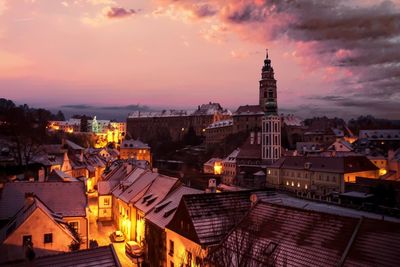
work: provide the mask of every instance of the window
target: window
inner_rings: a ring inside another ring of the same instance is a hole
[[[187,257],[187,266],[191,266],[192,258],[192,253],[188,251],[186,251]]]
[[[48,234],[44,234],[44,243],[52,243],[53,241],[53,237],[52,233],[46,233]]]
[[[80,231],[78,231],[79,229],[79,223],[76,221],[72,221],[74,222],[69,222],[70,227],[77,233]]]
[[[23,238],[23,245],[28,245],[32,243],[32,236],[30,235],[24,235]]]
[[[107,198],[104,198],[104,202],[103,202],[105,206],[109,206],[110,204],[110,200],[107,196]]]
[[[169,241],[169,255],[172,256],[174,255],[174,241],[170,240]],[[173,262],[172,265],[170,266],[173,266]]]

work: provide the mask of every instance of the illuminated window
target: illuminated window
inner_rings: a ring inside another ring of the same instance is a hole
[[[305,189],[308,189],[308,185],[306,183],[305,185]]]
[[[289,186],[289,181],[286,181],[286,185]]]
[[[169,255],[172,256],[174,255],[174,241],[170,240],[169,241]],[[173,262],[172,265],[173,267]]]
[[[297,186],[298,187],[300,187],[300,183],[298,181]]]
[[[268,170],[268,174],[271,174],[271,170]]]
[[[294,182],[292,180],[291,185],[292,186],[294,186]]]

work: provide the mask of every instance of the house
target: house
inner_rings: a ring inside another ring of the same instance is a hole
[[[174,215],[181,199],[184,195],[205,193],[202,191],[181,185],[173,191],[162,201],[159,203],[145,216],[146,226],[145,237],[147,250],[146,257],[151,266],[165,266],[167,255],[166,231],[165,230],[166,225],[170,222]]]
[[[265,171],[266,165],[263,161],[261,155],[261,145],[262,132],[251,132],[250,135],[242,146],[240,146],[239,151],[236,157],[236,185],[251,188],[259,188],[265,186],[265,179],[259,176],[260,171]]]
[[[123,159],[129,159],[144,160],[148,161],[151,166],[152,161],[151,156],[150,147],[146,144],[138,140],[128,139],[124,139],[121,144],[120,149],[120,158]]]
[[[31,193],[26,193],[23,205],[17,212],[0,231],[0,262],[9,261],[31,257],[27,254],[32,250],[36,257],[40,256],[69,251],[71,245],[78,242],[77,238],[61,215],[55,213],[46,206],[38,197]]]
[[[227,136],[233,133],[233,120],[231,119],[227,119],[229,120],[224,120],[215,122],[209,125],[205,128],[205,142],[207,146],[213,145],[217,145],[221,144]]]
[[[7,223],[12,220],[15,215],[24,206],[26,194],[33,194],[51,210],[55,214],[60,217],[76,231],[80,236],[82,240],[81,248],[88,248],[88,226],[87,203],[84,184],[81,182],[14,182],[5,184],[0,199],[0,220]]]
[[[90,249],[58,254],[49,256],[40,257],[36,258],[31,262],[33,266],[38,267],[42,267],[55,266],[59,267],[82,266],[111,267],[120,267],[122,266],[118,258],[115,250],[113,245],[109,245]],[[4,266],[13,267],[23,267],[27,266],[27,261],[16,261],[14,262],[10,262]]]
[[[221,241],[242,218],[250,209],[251,205],[250,196],[252,191],[239,191],[237,192],[231,192],[213,193],[189,195],[183,195],[174,215],[170,222],[165,226],[167,247],[166,253],[167,255],[166,262],[168,266],[180,266],[180,264],[186,264],[189,266],[196,266],[202,263],[203,258],[207,255],[209,248],[220,243]]]
[[[236,173],[237,166],[236,165],[236,159],[240,151],[240,149],[235,149],[235,150],[222,160],[222,182],[225,184],[230,185],[235,183]]]
[[[364,156],[330,157],[302,156],[296,157],[288,157],[282,158],[267,168],[267,185],[299,193],[309,197],[317,196],[320,197],[328,197],[333,193],[341,193],[345,192],[345,182],[355,182],[357,176],[373,178],[379,178],[378,168],[369,160]]]
[[[203,164],[203,172],[207,174],[213,174],[218,175],[222,174],[223,169],[222,168],[222,159],[218,158],[212,158]]]
[[[350,152],[354,150],[353,145],[348,142],[342,139],[337,139],[336,141],[331,144],[328,148],[328,150],[342,152]]]

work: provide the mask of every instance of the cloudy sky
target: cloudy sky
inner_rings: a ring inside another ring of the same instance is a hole
[[[385,1],[373,0],[199,0],[0,0],[0,96],[33,105],[56,106],[78,104],[108,106],[140,104],[155,107],[189,108],[208,101],[220,102],[223,106],[233,109],[242,104],[257,104],[259,72],[268,47],[278,83],[279,108],[285,112],[295,112],[300,115],[354,116],[364,114],[400,119],[400,0]]]

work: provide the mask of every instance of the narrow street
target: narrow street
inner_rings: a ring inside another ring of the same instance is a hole
[[[135,260],[131,259],[125,252],[125,242],[117,243],[113,243],[111,241],[110,236],[116,229],[112,222],[97,222],[97,214],[98,210],[97,201],[97,196],[93,195],[88,196],[89,212],[90,210],[89,219],[89,240],[96,240],[99,246],[106,246],[112,243],[117,254],[117,255],[122,266],[125,267],[138,266]]]

